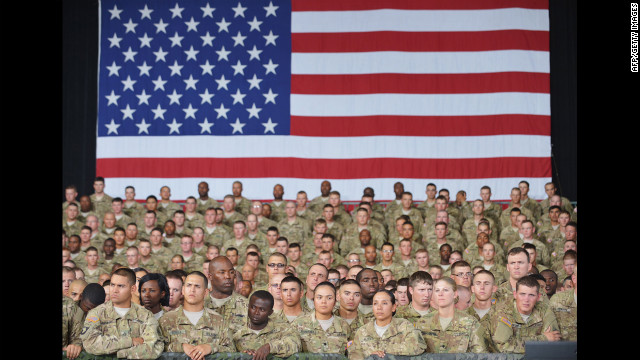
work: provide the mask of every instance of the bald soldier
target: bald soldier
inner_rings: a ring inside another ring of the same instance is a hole
[[[209,266],[209,279],[211,283],[211,290],[209,294],[206,298],[204,306],[217,312],[222,315],[225,323],[229,324],[229,328],[234,332],[241,328],[244,324],[246,320],[248,304],[246,298],[234,291],[235,287],[234,280],[236,277],[236,272],[230,260],[224,256],[218,256],[210,261]]]

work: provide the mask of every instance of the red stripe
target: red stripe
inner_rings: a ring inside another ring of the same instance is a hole
[[[327,137],[346,136],[471,136],[498,135],[516,134],[550,136],[550,116],[514,114],[510,115],[464,116],[373,116],[351,117],[315,117],[291,116],[291,135]]]
[[[459,94],[482,93],[511,92],[550,93],[550,78],[548,73],[508,72],[498,73],[458,74],[402,74],[394,73],[372,74],[334,75],[304,75],[292,74],[291,79],[291,94],[377,94],[381,93],[426,94]]]
[[[334,0],[313,1],[305,0],[292,0],[292,11],[333,11],[385,9],[393,9],[416,10],[424,9],[437,10],[463,10],[503,8],[549,9],[548,0],[458,0],[454,1],[432,0]]]
[[[169,173],[171,177],[181,178],[214,176],[218,178],[253,178],[286,177],[311,179],[330,178],[335,179],[378,178],[391,176],[395,178],[449,178],[462,179],[516,177],[526,178],[551,176],[551,158],[534,158],[510,157],[504,158],[459,159],[405,159],[391,158],[369,159],[330,159],[270,158],[147,158],[97,159],[97,172],[106,178],[127,177],[135,177],[166,178]]]
[[[292,33],[292,53],[339,52],[401,51],[419,52],[424,51],[467,51],[524,50],[549,51],[549,31],[517,30],[498,30],[496,31],[459,32],[409,32],[387,31],[344,33]]]

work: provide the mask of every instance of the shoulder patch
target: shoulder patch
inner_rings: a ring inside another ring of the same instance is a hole
[[[353,341],[348,341],[346,346],[346,350],[347,349],[351,346],[353,345]]]
[[[505,324],[511,328],[512,326],[511,322],[505,317],[501,316],[500,315],[499,319],[501,322]]]
[[[465,251],[468,255],[469,252],[470,254],[469,249],[465,249]]]
[[[86,320],[90,322],[95,323],[99,321],[99,318],[95,316],[90,316],[92,317],[87,317]]]
[[[496,298],[491,298],[491,300],[490,300],[492,305],[496,305],[495,304],[497,300]]]

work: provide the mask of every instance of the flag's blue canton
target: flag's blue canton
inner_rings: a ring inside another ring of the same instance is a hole
[[[103,0],[101,4],[101,35],[100,43],[98,136],[251,135],[289,134],[290,126],[290,76],[291,68],[290,1],[221,0],[129,0],[125,1]]]

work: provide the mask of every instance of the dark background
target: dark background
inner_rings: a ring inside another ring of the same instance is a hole
[[[64,185],[75,184],[80,195],[93,193],[92,185],[96,167],[97,82],[98,41],[99,35],[98,13],[99,5],[97,0],[63,0],[62,5],[63,18],[62,51],[62,135],[63,139],[62,154],[62,180],[61,197],[64,202]],[[550,0],[549,4],[550,28],[550,67],[552,164],[553,180],[557,185],[560,193],[573,201],[577,201],[577,149],[577,98],[578,94],[577,77],[577,0],[563,1]]]

